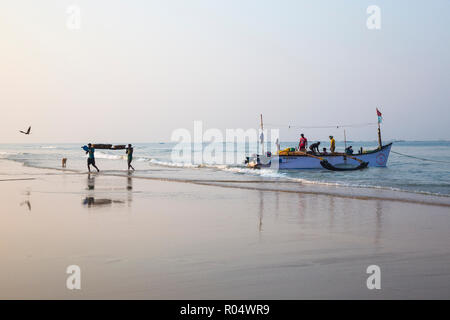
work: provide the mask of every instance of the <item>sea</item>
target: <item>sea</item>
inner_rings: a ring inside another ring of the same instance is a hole
[[[243,183],[251,182],[253,186],[263,185],[267,182],[271,182],[271,190],[276,190],[278,184],[285,189],[288,182],[290,186],[315,186],[325,191],[328,186],[344,195],[351,189],[351,194],[355,195],[355,190],[360,190],[362,195],[371,194],[371,190],[383,190],[385,195],[395,190],[397,196],[403,194],[410,198],[420,194],[422,198],[427,196],[440,197],[449,203],[450,195],[450,141],[393,141],[393,146],[386,167],[378,168],[373,167],[357,171],[336,172],[323,169],[289,170],[262,169],[258,170],[246,168],[244,163],[245,157],[257,153],[260,147],[258,143],[224,143],[220,142],[198,145],[162,142],[150,143],[133,143],[134,151],[133,167],[137,170],[131,174],[137,178],[150,178],[180,181]],[[86,153],[82,150],[83,142],[72,144],[0,144],[0,158],[19,162],[26,166],[38,168],[48,168],[83,174],[87,172],[86,161]],[[128,175],[125,150],[100,150],[95,151],[96,162],[102,174]],[[355,151],[362,147],[366,150],[377,148],[377,141],[347,141],[347,146],[351,144]],[[296,142],[286,142],[281,144],[281,149],[295,146]],[[344,142],[336,142],[337,151],[344,151]],[[67,158],[67,169],[61,169],[61,158]],[[321,146],[328,146],[329,141],[322,141]],[[268,143],[266,150],[273,150]]]

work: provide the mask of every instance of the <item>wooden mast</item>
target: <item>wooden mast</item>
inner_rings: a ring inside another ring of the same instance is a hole
[[[346,136],[346,132],[344,128],[344,145],[345,151],[347,149]]]
[[[261,130],[260,139],[262,151],[262,155],[264,155],[264,136],[263,129],[264,131],[263,122],[263,117],[261,113],[260,116],[260,126]]]
[[[379,149],[383,148],[382,147],[381,131],[380,124],[381,124],[382,116],[381,112],[376,108],[377,115],[378,131],[378,139]]]
[[[383,148],[382,147],[381,131],[380,128],[380,122],[378,119],[378,139],[379,149]]]
[[[347,151],[347,145],[346,136],[346,132],[344,128],[344,152],[346,155]],[[344,163],[347,164],[347,157],[344,157]]]

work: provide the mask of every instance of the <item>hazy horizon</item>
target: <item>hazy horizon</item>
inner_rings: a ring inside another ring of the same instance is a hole
[[[2,111],[2,124],[0,128],[0,143],[77,143],[81,141],[104,142],[169,142],[173,130],[180,128],[192,130],[194,121],[201,120],[205,130],[209,128],[258,128],[260,112],[267,124],[318,126],[369,123],[376,122],[376,106],[383,112],[382,140],[448,140],[450,135],[450,1],[438,0],[429,3],[422,1],[288,1],[209,1],[205,0],[133,1],[42,0],[38,3],[21,0],[0,3],[0,35],[3,41],[0,53],[0,103]],[[281,141],[295,141],[302,131],[312,140],[324,140],[332,133],[339,141],[343,140],[343,129],[300,129],[281,130]],[[376,126],[346,129],[347,139],[355,141],[377,140]],[[370,30],[366,27],[367,9],[372,4],[381,8],[381,30]],[[80,9],[80,30],[67,28],[67,7],[77,5]],[[33,128],[30,136],[21,135],[18,130],[26,130],[30,124]]]
[[[102,143],[121,144],[130,143],[134,146],[141,144],[176,144],[180,142],[167,140],[167,141],[126,141],[92,141],[88,141],[60,142],[35,142],[29,143],[25,142],[19,143],[7,143],[1,142],[0,145],[53,145],[51,144],[60,145],[67,145],[80,144],[80,146],[87,144],[88,142],[97,143]],[[411,140],[397,139],[399,140],[391,139],[384,139],[382,144],[391,142],[396,143],[404,143],[402,142],[411,143],[420,143],[439,142],[450,143],[450,140],[439,139],[425,140]],[[367,143],[378,143],[378,139],[369,139],[367,140],[346,140],[348,144],[348,142],[356,143],[360,142]],[[280,142],[286,144],[292,143],[297,145],[299,140],[285,140]],[[311,143],[317,141],[324,142],[328,142],[330,139],[313,139],[308,141]],[[344,139],[335,138],[336,143],[344,143]],[[275,143],[275,141],[269,140],[264,143]],[[216,141],[221,142],[231,143],[234,141]],[[209,144],[209,141],[204,141],[204,144]],[[250,141],[251,144],[257,141]]]

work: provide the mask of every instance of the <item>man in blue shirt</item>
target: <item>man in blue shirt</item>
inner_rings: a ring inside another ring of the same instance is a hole
[[[95,157],[94,155],[95,149],[93,148],[91,143],[89,143],[88,146],[88,151],[86,151],[86,154],[89,154],[87,161],[88,171],[91,172],[90,167],[91,164],[97,171],[98,172],[100,171],[96,165],[95,162]]]

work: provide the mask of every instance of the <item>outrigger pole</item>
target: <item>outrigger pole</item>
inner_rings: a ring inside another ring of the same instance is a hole
[[[362,169],[367,168],[369,163],[357,158],[350,155],[346,155],[344,156],[355,160],[360,163],[357,167],[347,168],[342,168],[336,167],[329,163],[327,159],[325,159],[322,157],[313,155],[306,152],[301,152],[306,156],[311,157],[320,160],[320,163],[323,168],[333,171],[349,171]]]

